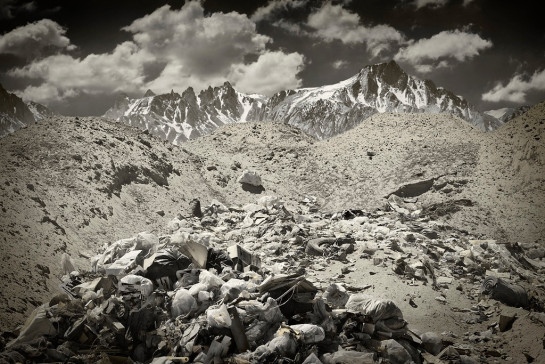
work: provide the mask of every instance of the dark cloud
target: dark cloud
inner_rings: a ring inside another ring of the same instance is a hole
[[[448,0],[415,0],[411,3],[418,9],[425,7],[431,7],[433,8],[445,6],[448,2]]]
[[[15,0],[0,0],[0,20],[5,19],[12,19],[16,16],[20,14],[25,12],[29,13],[33,12],[37,9],[37,5],[35,1],[26,2],[22,2]]]

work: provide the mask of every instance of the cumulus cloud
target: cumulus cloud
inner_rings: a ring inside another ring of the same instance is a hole
[[[287,11],[292,9],[301,8],[305,6],[308,2],[308,0],[271,0],[268,4],[257,9],[251,17],[251,21],[257,22],[265,20],[269,20],[282,11]]]
[[[263,53],[256,61],[248,65],[242,64],[233,66],[230,77],[235,85],[240,91],[250,93],[258,93],[266,95],[271,95],[280,90],[291,88],[296,88],[301,86],[301,81],[297,76],[304,66],[304,59],[303,55],[296,53],[286,54],[279,51]]]
[[[396,60],[403,61],[411,64],[419,71],[423,73],[429,72],[435,68],[442,68],[447,67],[455,60],[461,62],[476,56],[482,51],[492,47],[492,42],[482,38],[476,34],[456,30],[454,31],[443,31],[429,38],[420,39],[401,49],[395,56]]]
[[[71,50],[76,47],[70,44],[70,40],[65,36],[66,30],[57,23],[48,19],[42,19],[42,20],[19,27],[1,36],[0,37],[0,53],[12,54],[27,58],[37,57],[52,49],[56,50],[63,49]]]
[[[343,8],[341,5],[334,5],[330,2],[326,2],[320,9],[309,15],[307,22],[308,26],[315,30],[315,35],[324,40],[330,42],[335,40],[339,40],[345,44],[365,44],[367,48],[373,56],[377,56],[382,52],[395,45],[401,44],[405,42],[404,35],[392,27],[387,25],[363,26],[359,15]]]
[[[509,82],[505,85],[498,83],[490,90],[482,95],[482,99],[485,101],[495,102],[508,101],[518,103],[522,103],[526,102],[527,93],[534,91],[545,91],[545,69],[540,71],[537,71],[530,77],[520,74],[514,75]]]
[[[92,54],[82,59],[77,58],[67,55],[54,55],[35,61],[24,67],[11,70],[9,76],[43,81],[40,85],[27,87],[20,93],[23,98],[40,102],[47,103],[54,101],[60,101],[65,98],[74,96],[80,93],[95,94],[122,91],[129,89],[141,89],[144,81],[143,67],[147,61],[152,61],[149,56],[143,52],[132,42],[124,42],[116,47],[111,53],[99,54]]]
[[[137,20],[123,29],[133,33],[134,41],[144,50],[164,60],[176,62],[184,66],[185,72],[202,76],[223,74],[230,69],[231,64],[242,62],[246,54],[259,53],[264,51],[266,45],[272,39],[256,32],[255,24],[244,15],[233,12],[225,14],[217,13],[204,17],[204,10],[199,2],[188,2],[181,10],[172,10],[166,5],[156,10],[151,14]]]
[[[413,5],[418,9],[428,6],[428,7],[432,7],[436,8],[441,7],[447,4],[448,0],[414,0]]]
[[[12,70],[8,73],[14,77],[34,80],[33,85],[20,92],[23,97],[41,102],[56,101],[81,93],[92,94],[112,93],[121,91],[138,93],[150,88],[157,92],[167,92],[173,89],[180,91],[190,86],[198,90],[213,85],[220,84],[234,76],[233,82],[242,85],[247,91],[270,93],[275,92],[285,85],[292,87],[300,84],[297,74],[304,65],[302,58],[298,53],[269,52],[266,48],[271,39],[257,32],[255,24],[246,16],[234,12],[205,15],[201,2],[189,1],[180,10],[175,10],[166,5],[124,27],[125,31],[132,33],[133,40],[122,43],[109,53],[93,54],[83,58],[75,58],[69,55],[53,55],[32,62],[26,66]],[[267,87],[256,81],[252,83],[247,77],[266,77],[271,84]],[[271,66],[271,71],[265,75],[264,65]],[[249,57],[258,61],[247,65]],[[272,74],[276,76],[275,80],[268,78]],[[252,84],[257,90],[249,90]],[[275,66],[272,61],[279,62]]]

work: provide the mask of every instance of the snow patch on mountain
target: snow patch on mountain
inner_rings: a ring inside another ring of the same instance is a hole
[[[527,112],[531,107],[526,105],[515,108],[509,108],[509,107],[493,110],[485,111],[485,114],[489,115],[494,117],[503,123],[505,123],[512,119],[521,115]]]
[[[325,139],[349,130],[373,114],[389,112],[402,113],[410,112],[447,113],[456,115],[483,131],[493,131],[503,123],[492,115],[481,113],[464,99],[441,87],[437,87],[432,81],[419,79],[405,73],[395,61],[365,67],[357,74],[346,80],[330,85],[282,91],[268,98],[262,95],[248,95],[236,91],[228,81],[221,86],[205,89],[197,95],[191,87],[181,94],[173,92],[157,96],[148,90],[144,98],[132,100],[122,94],[111,109],[106,112],[105,116],[114,120],[146,130],[172,142],[178,144],[208,133],[225,124],[261,121],[277,121],[286,123],[299,128],[306,133],[319,139]]]
[[[491,110],[485,111],[484,113],[494,117],[498,119],[501,119],[505,114],[511,110],[513,109],[509,108],[499,108],[501,109]]]

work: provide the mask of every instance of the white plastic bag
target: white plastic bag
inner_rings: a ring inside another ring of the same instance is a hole
[[[175,295],[172,302],[171,313],[173,319],[181,315],[186,316],[193,311],[197,309],[197,302],[195,298],[190,294],[188,290],[184,289],[180,289]]]
[[[205,285],[207,291],[217,287],[221,287],[225,282],[220,278],[208,271],[204,270],[200,272],[199,278],[199,282]]]
[[[238,279],[230,279],[229,281],[224,283],[221,287],[220,291],[222,297],[225,297],[228,293],[232,294],[236,297],[243,291],[253,292],[257,288],[256,284],[246,281]]]
[[[265,362],[267,356],[276,353],[281,356],[291,358],[296,354],[297,350],[297,343],[294,337],[288,333],[284,333],[283,335],[276,337],[267,343],[256,348],[252,355],[254,361],[259,362]]]
[[[283,203],[277,196],[273,196],[268,195],[266,196],[260,197],[257,203],[262,206],[268,209],[269,210],[273,208],[280,208],[283,204]]]
[[[222,328],[230,328],[232,322],[229,313],[225,304],[222,304],[219,308],[215,309],[208,309],[207,314],[207,319],[209,327]]]
[[[303,343],[308,344],[317,343],[323,341],[325,338],[325,332],[323,328],[319,326],[311,324],[301,324],[297,325],[293,325],[289,326],[294,330],[297,331],[302,335],[302,339]]]
[[[189,292],[191,295],[195,297],[196,296],[202,291],[207,291],[208,289],[207,285],[203,283],[197,283],[195,284],[189,288]]]
[[[154,291],[153,284],[150,280],[144,277],[136,275],[126,275],[119,281],[118,290],[121,294],[122,293],[128,290],[139,290],[143,297],[147,297]]]
[[[393,301],[389,300],[378,299],[365,294],[352,294],[349,298],[345,306],[347,310],[359,312],[371,316],[375,323],[380,320],[384,320],[392,318],[404,319],[401,311]]]
[[[336,308],[340,308],[344,307],[347,302],[349,298],[349,295],[347,291],[341,284],[333,283],[326,290],[323,295],[325,302],[332,306]]]

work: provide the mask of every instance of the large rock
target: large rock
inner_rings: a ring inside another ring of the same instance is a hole
[[[247,184],[252,185],[257,187],[262,186],[262,183],[261,178],[257,172],[248,170],[244,170],[242,174],[238,179],[238,182],[242,184]]]

